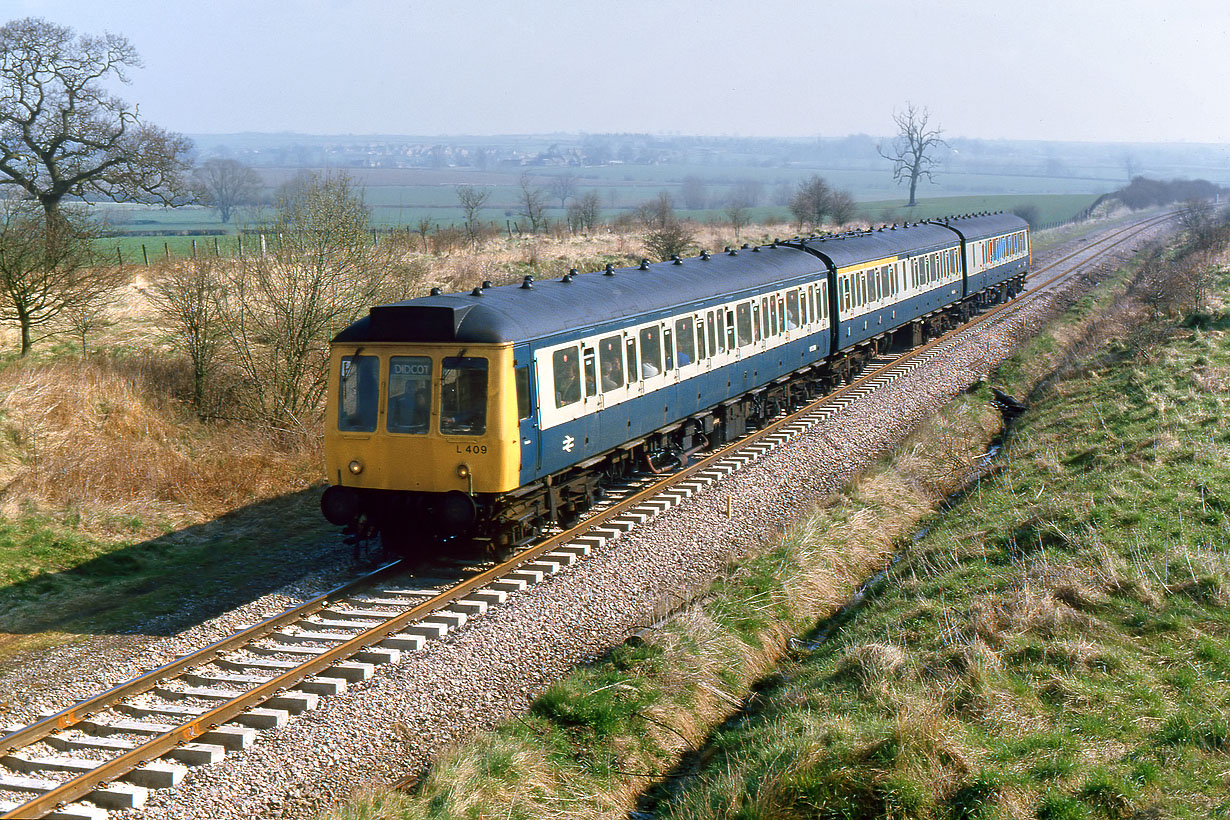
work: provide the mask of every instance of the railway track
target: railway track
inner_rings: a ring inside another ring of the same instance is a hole
[[[216,761],[255,742],[257,730],[281,726],[319,701],[373,675],[378,665],[398,662],[404,652],[417,650],[504,601],[509,594],[531,586],[742,468],[875,390],[933,361],[992,321],[1008,321],[1024,303],[1110,253],[1140,231],[1164,221],[1169,215],[1125,226],[1032,272],[1026,293],[903,355],[874,360],[849,384],[674,473],[628,484],[597,507],[577,526],[555,534],[497,566],[444,562],[426,571],[441,577],[408,576],[406,567],[397,561],[180,659],[27,726],[15,727],[0,739],[0,763],[13,773],[0,772],[0,793],[31,795],[25,802],[0,801],[3,818],[104,818],[108,810],[140,808],[150,788],[172,787],[186,777],[188,766]]]

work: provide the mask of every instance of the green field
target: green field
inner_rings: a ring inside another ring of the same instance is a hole
[[[96,209],[115,234],[97,240],[98,251],[108,260],[119,260],[124,264],[144,265],[165,258],[187,258],[195,252],[234,256],[240,250],[235,225],[221,225],[214,210],[195,206],[176,209],[125,205],[98,205]],[[1041,225],[1068,222],[1092,204],[1098,194],[1022,194],[922,197],[914,208],[906,208],[904,198],[861,200],[859,219],[874,223],[911,221],[979,211],[1013,210],[1025,206],[1035,209]],[[427,185],[368,185],[364,190],[365,199],[372,210],[372,225],[378,231],[399,227],[417,232],[421,220],[427,220],[431,230],[460,223],[462,218],[453,184],[439,182]],[[603,200],[602,218],[605,222],[666,190],[678,189],[678,183],[651,183],[643,179],[635,183],[612,184],[600,190]],[[490,202],[479,212],[480,219],[503,231],[524,221],[518,213],[516,185],[492,185]],[[751,221],[764,224],[791,223],[792,217],[785,206],[762,206],[748,210]],[[729,219],[723,207],[700,210],[678,210],[682,216],[700,222],[725,222]],[[166,231],[193,232],[226,230],[226,235],[161,235]],[[255,224],[259,216],[255,212],[240,210],[241,224]],[[558,206],[546,210],[548,218],[559,222],[565,215]],[[244,250],[255,246],[252,239],[244,239]],[[589,190],[584,180],[578,186],[581,191]]]

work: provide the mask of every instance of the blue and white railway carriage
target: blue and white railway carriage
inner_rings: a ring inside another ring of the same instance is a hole
[[[828,274],[818,258],[787,247],[763,247],[575,277],[571,282],[544,282],[533,285],[551,298],[537,325],[539,332],[528,342],[527,360],[533,364],[534,416],[524,427],[521,479],[524,484],[617,448],[632,452],[645,436],[688,419],[824,357],[829,349],[830,301]],[[692,434],[677,438],[683,448],[704,445],[718,418],[710,414],[696,424]],[[581,305],[600,305],[605,318],[594,322],[577,313]]]
[[[963,293],[963,272],[961,267],[959,238],[953,231],[938,225],[919,224],[908,227],[883,229],[800,241],[800,246],[824,259],[834,274],[833,310],[837,318],[832,353],[848,349],[875,338],[887,338],[888,334],[911,321],[922,318],[960,300]]]
[[[965,297],[982,293],[981,301],[984,305],[1013,296],[1022,291],[1031,260],[1031,250],[1028,223],[1013,214],[997,213],[950,218],[937,222],[958,233],[962,242],[962,251],[966,274]]]

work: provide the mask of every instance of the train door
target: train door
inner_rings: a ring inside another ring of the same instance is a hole
[[[520,468],[522,484],[537,474],[540,468],[540,450],[537,401],[536,391],[534,386],[537,382],[532,371],[534,366],[531,352],[527,346],[522,345],[514,348],[514,368],[520,447]]]

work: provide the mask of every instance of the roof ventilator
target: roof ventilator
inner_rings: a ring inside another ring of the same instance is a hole
[[[671,255],[671,260],[673,264],[677,265],[681,265],[682,261],[679,255]]]
[[[483,296],[483,291],[481,286],[477,286],[472,290],[471,294],[475,296]]]
[[[639,264],[638,269],[644,271],[649,269],[649,260],[643,257]]]
[[[609,276],[614,276],[614,269],[612,263],[607,263],[604,270],[604,275]]]
[[[521,287],[521,289],[533,289],[533,277],[530,275],[526,275],[523,280]]]
[[[702,250],[700,256],[701,260],[707,261],[711,258],[707,250]]]
[[[442,294],[442,289],[438,287],[434,287],[430,289],[429,295],[434,296],[438,296]]]

